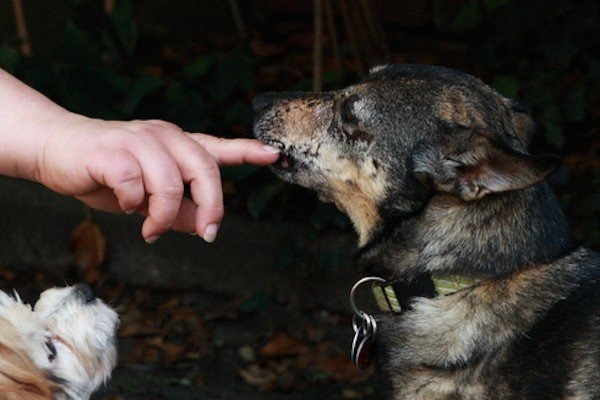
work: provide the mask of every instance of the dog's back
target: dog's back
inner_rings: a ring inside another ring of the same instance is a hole
[[[566,298],[562,299],[551,309],[526,333],[516,338],[509,344],[505,354],[499,357],[497,368],[498,373],[503,379],[507,389],[505,393],[499,391],[497,399],[529,398],[542,399],[600,399],[600,272],[598,267],[600,259],[597,253],[590,253],[589,257],[583,260],[571,278],[578,278],[577,286]],[[490,393],[494,393],[494,385],[490,385]],[[492,382],[494,378],[493,372],[489,377]],[[546,282],[538,282],[542,287]]]

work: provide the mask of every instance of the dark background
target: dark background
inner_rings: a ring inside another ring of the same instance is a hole
[[[145,247],[129,237],[138,235],[139,221],[98,214],[91,220],[79,205],[57,199],[23,183],[0,182],[9,186],[0,205],[13,223],[3,227],[0,256],[0,287],[34,292],[62,280],[89,279],[101,294],[122,308],[121,363],[111,387],[98,398],[307,398],[364,398],[379,390],[371,378],[376,373],[356,374],[347,363],[348,313],[344,296],[356,272],[351,268],[352,234],[348,220],[331,206],[319,203],[311,192],[283,184],[266,170],[246,166],[222,171],[228,219],[220,234],[221,247],[201,246],[193,239],[173,234],[156,247]],[[250,99],[261,91],[310,90],[314,85],[315,3],[308,1],[216,1],[150,0],[146,1],[26,0],[22,2],[31,50],[25,57],[11,2],[0,2],[0,66],[69,109],[90,116],[115,119],[162,118],[189,130],[226,137],[250,137],[252,122]],[[540,126],[530,152],[552,152],[564,157],[564,168],[551,179],[579,241],[595,248],[600,242],[598,224],[600,77],[600,4],[596,1],[531,0],[526,2],[506,0],[389,0],[357,1],[323,0],[322,65],[316,72],[325,89],[336,89],[357,81],[372,66],[387,62],[434,64],[456,68],[477,76],[506,95],[528,104]],[[179,260],[187,269],[157,260]],[[191,260],[203,258],[199,274]],[[82,220],[90,224],[78,232],[75,226]],[[242,273],[235,269],[240,264],[249,265]],[[229,393],[222,387],[234,385]]]

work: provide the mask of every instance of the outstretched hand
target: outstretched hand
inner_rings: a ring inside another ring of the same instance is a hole
[[[142,227],[142,236],[151,244],[169,229],[198,234],[207,242],[214,242],[224,211],[219,166],[247,163],[258,165],[272,164],[278,157],[276,149],[250,139],[222,139],[207,135],[186,133],[172,123],[156,120],[123,122],[92,119],[76,115],[50,134],[36,156],[35,179],[59,193],[74,196],[96,209],[113,212],[140,213],[146,217]],[[191,199],[184,196],[184,185],[190,185]]]

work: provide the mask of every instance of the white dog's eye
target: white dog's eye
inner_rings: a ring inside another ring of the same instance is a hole
[[[45,343],[46,346],[49,352],[48,355],[48,359],[50,362],[54,360],[56,358],[57,352],[56,348],[51,339],[48,339]]]

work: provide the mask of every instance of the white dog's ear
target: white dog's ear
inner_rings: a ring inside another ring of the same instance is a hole
[[[453,194],[466,201],[479,199],[488,194],[521,189],[532,186],[544,180],[560,166],[561,161],[559,157],[551,155],[531,156],[497,146],[487,139],[482,137],[476,139],[476,144],[461,151],[452,151],[445,154],[438,152],[418,155],[415,159],[415,172],[420,175],[424,175],[437,191]]]
[[[36,367],[28,355],[24,345],[21,340],[20,333],[16,331],[15,327],[0,317],[0,400],[52,400],[55,398],[53,392],[53,385],[48,379],[45,372]]]

